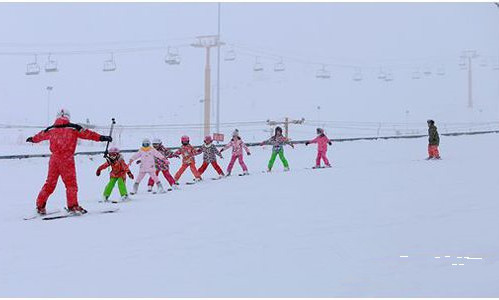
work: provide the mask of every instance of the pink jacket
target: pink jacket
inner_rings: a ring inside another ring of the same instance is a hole
[[[329,138],[325,135],[319,135],[314,139],[308,142],[311,143],[309,144],[316,143],[318,144],[318,151],[322,152],[326,152],[328,147],[328,143],[330,142]]]
[[[155,164],[155,160],[154,158],[162,159],[167,161],[167,159],[158,151],[152,147],[141,147],[139,151],[130,158],[129,165],[131,165],[134,160],[140,159],[141,161],[140,168],[140,172],[154,172],[156,171]]]
[[[248,153],[250,152],[248,147],[246,145],[241,139],[242,138],[236,137],[238,138],[232,138],[230,142],[225,146],[223,147],[222,151],[223,151],[231,147],[233,148],[232,151],[232,155],[235,156],[239,156],[243,154],[243,147],[247,154]]]

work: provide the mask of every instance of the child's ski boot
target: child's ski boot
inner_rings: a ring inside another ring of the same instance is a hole
[[[87,213],[87,210],[86,210],[80,206],[79,205],[75,205],[75,206],[70,207],[66,209],[68,213],[75,215],[82,215]]]
[[[148,189],[147,190],[148,192],[152,192],[153,188],[153,186],[152,185],[148,185]]]
[[[38,215],[42,216],[47,214],[45,207],[37,207],[37,211]]]
[[[137,183],[134,183],[132,191],[129,193],[132,195],[138,194],[137,193],[139,185],[139,183],[135,182]]]
[[[158,181],[157,184],[157,192],[161,194],[166,193],[166,192],[163,187],[161,183],[161,182]]]

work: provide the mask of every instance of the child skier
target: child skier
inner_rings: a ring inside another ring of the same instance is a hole
[[[326,167],[331,167],[331,166],[326,155],[328,146],[333,144],[325,134],[323,129],[321,128],[317,128],[316,131],[318,136],[312,140],[305,143],[305,145],[308,145],[313,143],[317,143],[318,145],[318,149],[316,161],[316,165],[312,168],[320,168],[321,160],[322,159],[323,160]]]
[[[134,177],[130,170],[128,166],[125,162],[118,148],[113,147],[109,149],[107,161],[98,168],[96,172],[97,177],[101,175],[101,171],[111,166],[110,178],[109,182],[106,187],[103,194],[105,203],[108,200],[116,183],[118,183],[119,190],[122,201],[129,200],[126,185],[125,183],[127,174],[130,179],[134,179]]]
[[[190,138],[185,135],[181,137],[181,141],[182,145],[181,148],[177,150],[174,154],[178,156],[181,155],[182,157],[182,165],[175,175],[174,178],[177,182],[185,171],[189,166],[195,178],[198,181],[202,179],[196,167],[195,162],[195,156],[202,153],[199,149],[195,149],[190,143]]]
[[[161,153],[166,159],[155,158],[156,174],[157,176],[161,172],[172,188],[178,189],[176,182],[170,173],[169,168],[169,163],[168,159],[174,157],[179,157],[178,155],[174,155],[173,151],[164,147],[160,139],[153,139],[152,144],[154,149]],[[148,182],[148,191],[151,192],[153,188],[154,182],[151,176]]]
[[[427,160],[434,159],[440,159],[439,151],[438,146],[439,148],[439,143],[440,141],[438,132],[434,120],[429,120],[427,121],[428,127],[429,142],[428,149],[428,156]]]
[[[289,165],[284,155],[284,145],[287,144],[294,148],[294,145],[290,142],[288,138],[284,137],[282,134],[282,128],[278,126],[275,129],[275,134],[271,138],[267,140],[262,142],[261,145],[269,144],[273,146],[272,150],[272,154],[270,159],[268,163],[268,167],[267,172],[271,172],[274,163],[277,156],[278,155],[284,166],[284,171],[289,171]]]
[[[213,141],[211,136],[206,136],[204,140],[204,144],[201,148],[201,150],[203,154],[203,163],[199,169],[198,170],[199,174],[202,175],[210,163],[212,165],[219,175],[220,177],[218,178],[223,178],[224,174],[222,170],[218,164],[216,160],[216,156],[223,158],[221,154],[221,153],[212,142]]]
[[[165,192],[155,172],[156,171],[154,158],[165,159],[164,155],[159,152],[151,146],[151,143],[149,139],[143,139],[142,146],[137,153],[132,156],[129,161],[130,166],[135,160],[140,158],[140,170],[133,187],[132,195],[136,194],[140,183],[147,173],[152,179],[154,183],[156,183],[158,190],[158,192],[163,193]]]
[[[231,159],[227,168],[227,175],[225,176],[230,176],[233,167],[236,160],[237,159],[243,171],[243,175],[249,175],[248,170],[243,158],[243,148],[248,156],[251,154],[248,148],[239,135],[238,129],[235,129],[232,136],[233,136],[231,140],[227,145],[223,147],[220,152],[222,152],[228,148],[232,147],[232,155]]]

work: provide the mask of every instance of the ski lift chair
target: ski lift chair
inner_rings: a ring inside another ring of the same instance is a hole
[[[378,74],[378,77],[377,78],[381,80],[385,80],[386,78],[386,74],[387,73],[383,72],[383,70],[380,70]]]
[[[277,72],[281,72],[285,70],[285,66],[281,58],[281,60],[274,65],[274,71]]]
[[[440,76],[444,76],[445,74],[445,69],[442,65],[441,67],[437,68],[436,74]]]
[[[103,69],[104,72],[111,72],[116,70],[116,63],[115,63],[113,54],[111,54],[111,58],[109,60],[105,60],[104,62]]]
[[[353,76],[353,81],[354,81],[358,82],[363,80],[362,72],[360,70],[356,70],[356,71]]]
[[[170,65],[179,65],[181,61],[180,57],[175,55],[171,55],[169,53],[165,59],[165,62]]]
[[[37,57],[35,54],[35,61],[27,64],[26,75],[38,75],[40,72],[40,68],[37,62]]]
[[[326,68],[326,66],[322,66],[322,68],[317,71],[316,74],[316,78],[323,79],[329,79],[331,77],[330,73]]]
[[[47,64],[46,62],[45,68],[45,72],[57,72],[58,70],[58,65],[56,60],[51,59],[51,55],[49,53]]]
[[[236,55],[235,51],[231,49],[232,50],[228,50],[225,54],[224,59],[226,61],[234,61],[236,59]]]
[[[460,69],[464,70],[467,69],[467,64],[465,59],[461,59],[461,61],[459,63]]]
[[[487,67],[488,65],[487,60],[488,59],[485,58],[481,59],[479,65],[482,67]]]
[[[412,79],[417,80],[421,78],[421,75],[419,71],[414,71],[412,74]]]
[[[264,67],[263,66],[259,61],[257,56],[256,61],[253,67],[253,71],[258,72],[260,72],[264,70]]]
[[[165,59],[165,62],[170,65],[179,65],[181,61],[179,53],[177,48],[172,48],[168,47],[168,51],[167,55]]]

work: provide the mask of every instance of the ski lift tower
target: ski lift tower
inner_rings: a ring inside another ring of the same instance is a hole
[[[472,60],[478,57],[477,51],[473,50],[467,50],[462,53],[461,57],[466,63],[467,68],[468,72],[468,108],[473,108],[473,89],[472,84],[473,86],[472,75]]]
[[[224,43],[220,41],[218,35],[211,35],[207,36],[201,36],[197,37],[197,42],[190,45],[197,48],[202,48],[206,49],[205,74],[204,104],[204,136],[210,135],[211,128],[210,127],[211,122],[210,121],[211,111],[210,113],[211,103],[211,92],[210,87],[211,83],[211,79],[210,72],[211,74],[210,65],[210,49],[214,47],[218,47],[224,45]]]

